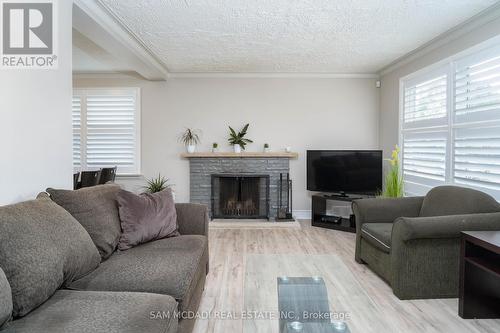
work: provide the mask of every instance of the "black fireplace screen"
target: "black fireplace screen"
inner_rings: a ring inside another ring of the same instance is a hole
[[[269,175],[243,174],[214,174],[212,177],[212,205],[211,210],[213,218],[269,218]]]

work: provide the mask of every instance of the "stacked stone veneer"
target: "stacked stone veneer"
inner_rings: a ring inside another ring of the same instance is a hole
[[[199,203],[207,205],[211,211],[211,174],[232,173],[238,174],[243,173],[268,174],[270,178],[270,217],[275,218],[277,214],[278,202],[278,192],[279,177],[280,173],[285,173],[289,172],[289,159],[276,157],[264,158],[239,157],[233,158],[190,158],[190,201],[193,203]],[[282,199],[286,204],[286,196]]]

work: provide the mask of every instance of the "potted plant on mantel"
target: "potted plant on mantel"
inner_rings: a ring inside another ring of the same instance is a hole
[[[196,149],[196,145],[200,143],[200,140],[199,131],[194,129],[186,128],[186,129],[182,134],[180,138],[180,140],[186,147],[188,153],[194,153]]]
[[[229,127],[230,132],[229,135],[228,141],[233,147],[235,153],[241,153],[241,150],[245,150],[245,146],[249,143],[253,143],[253,141],[249,139],[245,138],[249,125],[250,124],[246,124],[242,129],[241,131],[237,132],[230,126]]]

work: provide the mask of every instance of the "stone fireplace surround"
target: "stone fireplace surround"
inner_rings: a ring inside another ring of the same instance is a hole
[[[278,186],[280,173],[286,173],[290,172],[289,159],[298,157],[296,153],[243,153],[203,153],[183,154],[182,157],[189,159],[190,173],[190,202],[205,204],[211,209],[211,182],[212,174],[243,174],[248,173],[269,175],[269,188],[270,204],[269,213],[271,220],[277,216],[278,200]]]

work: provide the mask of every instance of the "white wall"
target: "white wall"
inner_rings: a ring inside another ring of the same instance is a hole
[[[413,60],[401,59],[405,64],[381,76],[380,103],[380,145],[386,156],[390,155],[390,152],[398,141],[399,111],[399,79],[418,70],[433,64],[500,34],[500,18],[496,18],[482,24],[475,22],[463,27],[463,30],[468,30],[468,32],[455,39],[451,39],[443,44],[443,39],[438,39],[435,43],[431,44],[427,47],[430,51],[420,56]],[[499,9],[495,9],[496,13],[488,13],[492,15],[500,16]]]
[[[48,186],[64,188],[72,188],[72,143],[71,124],[72,64],[72,42],[71,38],[72,26],[72,1],[59,1],[57,18],[59,29],[59,65],[57,70],[32,69],[15,70],[17,69],[0,70],[0,205],[33,198]]]
[[[203,131],[200,151],[209,151],[213,142],[218,142],[221,149],[229,151],[231,147],[227,143],[228,124],[239,129],[246,123],[250,123],[248,135],[255,143],[248,146],[247,151],[261,151],[265,142],[269,143],[272,150],[282,150],[287,145],[300,154],[299,160],[291,160],[291,175],[294,181],[294,209],[301,210],[310,210],[310,197],[305,189],[305,153],[307,149],[378,149],[378,90],[373,79],[241,78],[177,78],[162,82],[154,82],[130,78],[100,79],[79,77],[74,80],[74,87],[91,87],[132,86],[141,88],[142,116],[142,172],[147,178],[159,173],[170,178],[175,187],[177,201],[189,201],[189,161],[181,159],[179,155],[185,148],[176,140],[186,125]]]

